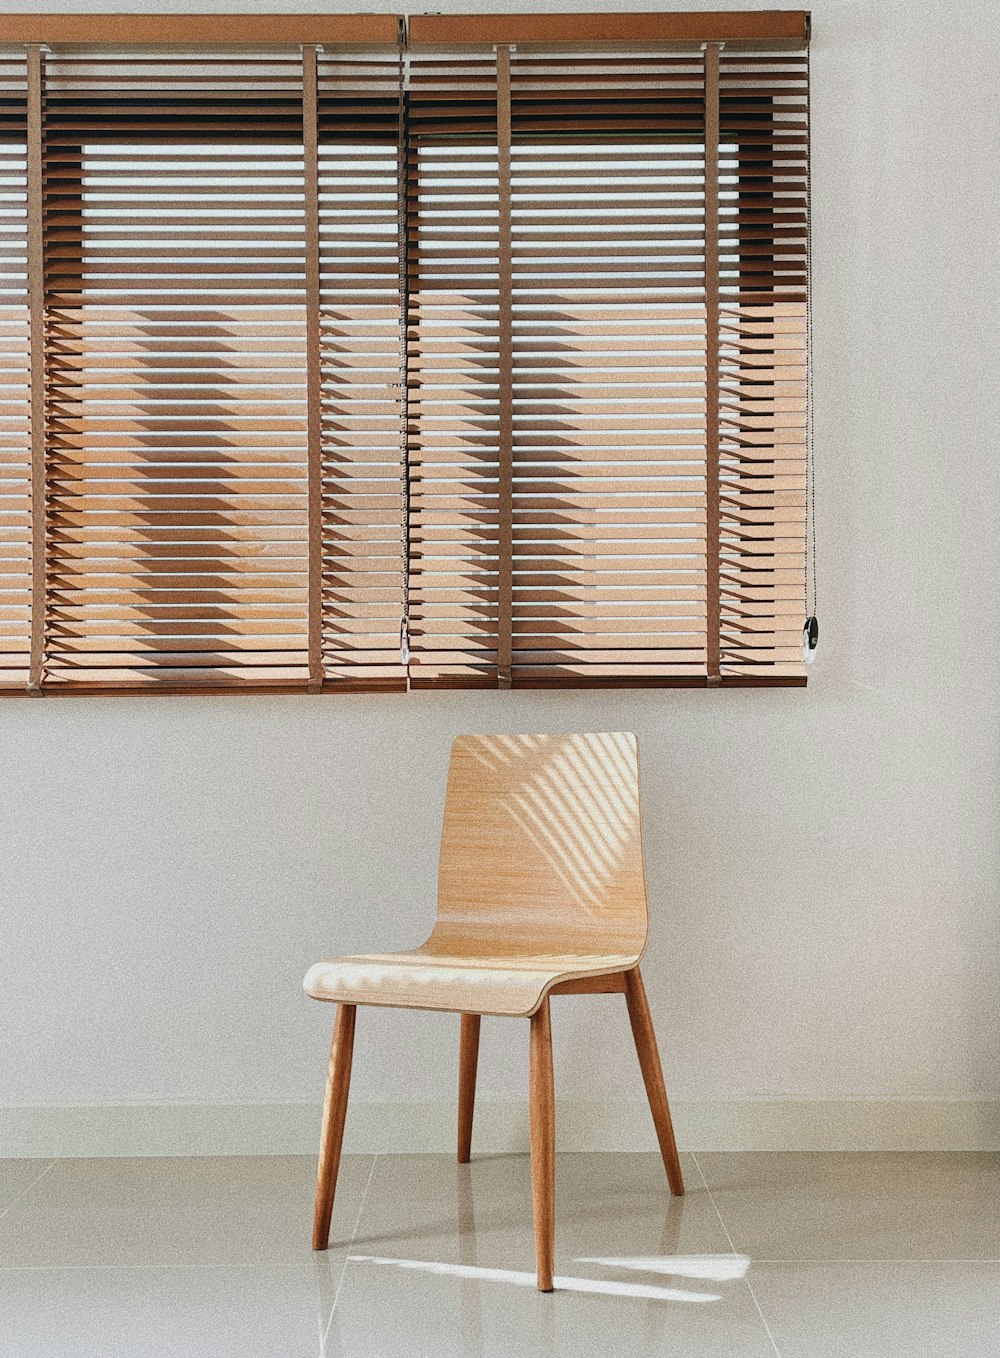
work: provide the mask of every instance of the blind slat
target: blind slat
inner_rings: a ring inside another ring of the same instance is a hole
[[[323,426],[320,261],[319,133],[317,50],[315,46],[304,46],[302,50],[304,195],[304,240],[307,391],[308,565],[308,663],[310,690],[317,691],[323,680],[323,475],[322,444]]]
[[[708,43],[704,52],[705,150],[704,188],[705,237],[705,428],[706,500],[705,551],[706,592],[706,660],[709,682],[717,681],[720,676],[720,602],[719,407],[719,304],[720,272],[719,247],[720,218],[719,207],[720,141],[720,48],[718,43]]]
[[[46,530],[46,427],[45,332],[44,178],[44,70],[42,50],[37,44],[27,47],[27,125],[26,134],[27,264],[30,426],[31,598],[31,621],[28,690],[36,693],[41,691],[45,667]]]
[[[498,577],[497,621],[497,683],[500,688],[510,688],[513,645],[514,462],[513,325],[513,249],[511,159],[511,52],[508,46],[498,46],[496,54],[497,118],[497,205],[498,403],[497,569]],[[438,274],[449,271],[447,263],[443,270],[438,266]],[[428,421],[426,427],[433,428],[433,422]]]

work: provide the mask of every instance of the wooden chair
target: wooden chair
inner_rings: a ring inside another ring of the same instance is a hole
[[[624,994],[670,1190],[680,1196],[684,1188],[652,1022],[638,964],[646,946],[648,922],[641,840],[637,743],[633,734],[459,736],[452,745],[439,864],[437,918],[427,942],[412,951],[335,959],[312,966],[303,983],[310,997],[337,1003],[321,1137],[312,1247],[326,1250],[345,1124],[357,1004],[451,1011],[460,1013],[458,1160],[469,1162],[481,1015],[529,1018],[531,1168],[538,1288],[552,1291],[555,1197],[554,1097],[549,999],[560,994]]]

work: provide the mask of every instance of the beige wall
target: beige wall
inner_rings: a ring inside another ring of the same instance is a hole
[[[0,1104],[311,1101],[317,1096],[330,1013],[300,995],[301,973],[319,954],[415,943],[430,918],[448,744],[458,731],[633,728],[641,739],[653,921],[647,984],[669,1063],[670,1089],[682,1100],[998,1097],[997,829],[998,245],[996,70],[1000,5],[976,0],[953,7],[922,0],[815,0],[813,57],[816,407],[822,648],[808,691],[420,695],[331,699],[109,699],[0,702]],[[371,1099],[426,1098],[451,1090],[456,1023],[443,1016],[371,1013],[359,1025],[356,1078]],[[558,1082],[581,1097],[640,1092],[632,1063],[618,1058],[627,1029],[615,1000],[565,1000],[556,1021]],[[515,1097],[525,1088],[523,1035],[494,1020],[484,1040],[483,1088]]]

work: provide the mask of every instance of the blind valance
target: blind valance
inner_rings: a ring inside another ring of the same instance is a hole
[[[401,41],[392,35],[238,46],[225,43],[23,41],[0,52],[0,691],[12,693],[374,690],[413,687],[800,683],[805,557],[808,141],[806,56],[787,34],[739,41],[518,39],[484,40],[474,26],[446,42],[433,27]]]

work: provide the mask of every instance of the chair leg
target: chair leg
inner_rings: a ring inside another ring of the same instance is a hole
[[[625,973],[626,998],[631,1026],[661,1153],[671,1193],[676,1196],[684,1195],[683,1178],[673,1130],[660,1059],[646,993],[639,969],[637,967]]]
[[[458,1099],[458,1121],[457,1154],[458,1162],[464,1164],[470,1162],[481,1020],[481,1015],[462,1013],[461,1017]]]
[[[538,1291],[553,1291],[553,1269],[555,1210],[555,1136],[554,1091],[549,1000],[546,996],[538,1010],[530,1019],[530,1129],[532,1189]]]
[[[342,1148],[350,1081],[355,1027],[356,1007],[351,1004],[339,1004],[335,1021],[330,1056],[322,1125],[318,1170],[312,1245],[314,1250],[328,1249],[330,1227]]]

